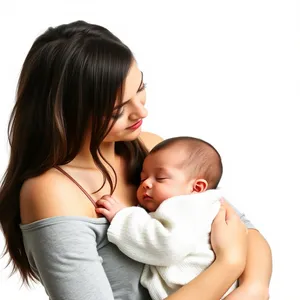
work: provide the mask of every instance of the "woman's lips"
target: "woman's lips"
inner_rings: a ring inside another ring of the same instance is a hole
[[[135,130],[141,126],[143,121],[141,120],[143,119],[140,120],[131,126],[126,129],[128,129]]]

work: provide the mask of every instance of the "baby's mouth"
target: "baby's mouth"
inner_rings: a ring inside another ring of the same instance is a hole
[[[147,200],[145,201],[149,200],[152,200],[152,197],[145,193],[143,196],[143,200]]]

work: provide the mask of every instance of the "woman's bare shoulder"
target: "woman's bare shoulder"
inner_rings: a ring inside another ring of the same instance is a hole
[[[72,181],[55,169],[50,169],[42,175],[26,180],[21,188],[20,197],[20,211],[22,224],[31,223],[38,220],[58,216],[71,216],[76,215],[93,217],[96,213],[86,197]]]
[[[141,141],[142,140],[146,147],[149,151],[159,143],[164,140],[163,139],[163,138],[153,133],[147,132],[141,132],[140,137]]]

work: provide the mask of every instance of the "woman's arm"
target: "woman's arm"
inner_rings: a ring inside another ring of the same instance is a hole
[[[239,287],[226,297],[226,300],[233,300],[242,298],[246,300],[248,299],[263,300],[269,299],[269,285],[271,277],[272,271],[272,257],[271,250],[269,245],[262,235],[257,231],[252,223],[246,218],[244,214],[240,213],[234,206],[230,204],[234,209],[244,223],[248,228],[248,239],[247,260],[245,269],[243,273],[239,279]]]
[[[95,232],[90,228],[89,224],[75,218],[63,216],[59,217],[41,220],[31,224],[22,226],[24,244],[31,266],[38,274],[48,296],[54,300],[62,299],[67,300],[113,300],[114,298],[110,284],[102,265],[102,259],[98,254],[95,242]]]
[[[28,258],[33,269],[37,272],[44,287],[50,298],[54,300],[60,299],[71,300],[104,300],[114,299],[111,287],[102,265],[102,260],[97,251],[94,231],[85,223],[75,220],[68,220],[74,216],[89,215],[85,208],[86,199],[78,199],[78,194],[75,185],[68,181],[64,182],[64,178],[58,172],[50,170],[45,174],[27,181],[22,188],[20,199],[21,209],[23,238]]]
[[[211,243],[216,256],[215,262],[207,269],[193,280],[166,299],[171,300],[181,300],[185,299],[194,300],[220,300],[236,279],[240,276],[244,269],[246,261],[247,243],[247,231],[245,225],[243,224],[238,216],[228,204],[223,203],[220,210],[213,223],[211,235]]]
[[[272,257],[271,250],[268,243],[264,238],[258,231],[254,229],[250,229],[248,233],[248,246],[246,267],[244,271],[239,280],[241,285],[245,284],[255,286],[261,286],[264,288],[268,289],[272,272]]]
[[[250,229],[248,235],[248,249],[247,264],[245,269],[243,273],[239,278],[240,286],[229,294],[224,300],[241,300],[239,299],[248,300],[269,300],[269,283],[271,275],[272,270],[271,253],[270,249],[267,243],[259,233],[255,229]]]
[[[243,299],[265,300],[269,299],[269,285],[271,277],[272,271],[272,257],[271,250],[267,242],[263,237],[258,231],[254,229],[250,229],[248,233],[248,241],[247,260],[245,269],[242,275],[240,276],[239,281],[240,286],[239,286],[238,290],[233,292],[233,296],[237,294],[243,295]],[[230,300],[239,299],[242,297],[234,298],[229,295],[226,299]]]
[[[244,214],[240,212],[237,208],[230,204],[248,229],[248,238],[247,261],[245,270],[239,279],[239,287],[226,297],[226,300],[233,300],[242,298],[246,300],[250,299],[261,300],[269,299],[269,287],[272,271],[272,256],[270,246],[261,234],[256,230],[254,225],[248,220]]]

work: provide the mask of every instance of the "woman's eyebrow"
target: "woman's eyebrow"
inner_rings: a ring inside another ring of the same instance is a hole
[[[130,100],[127,101],[122,103],[114,107],[113,111],[114,109],[114,111],[117,110],[122,107],[126,105]]]
[[[141,74],[141,81],[139,86],[137,92],[138,93],[143,84],[143,72],[141,71],[140,70]]]
[[[122,107],[128,103],[131,99],[128,100],[114,107],[114,110],[116,110]],[[140,70],[141,74],[141,81],[139,86],[136,92],[137,93],[139,92],[143,84],[143,72],[141,71]]]

